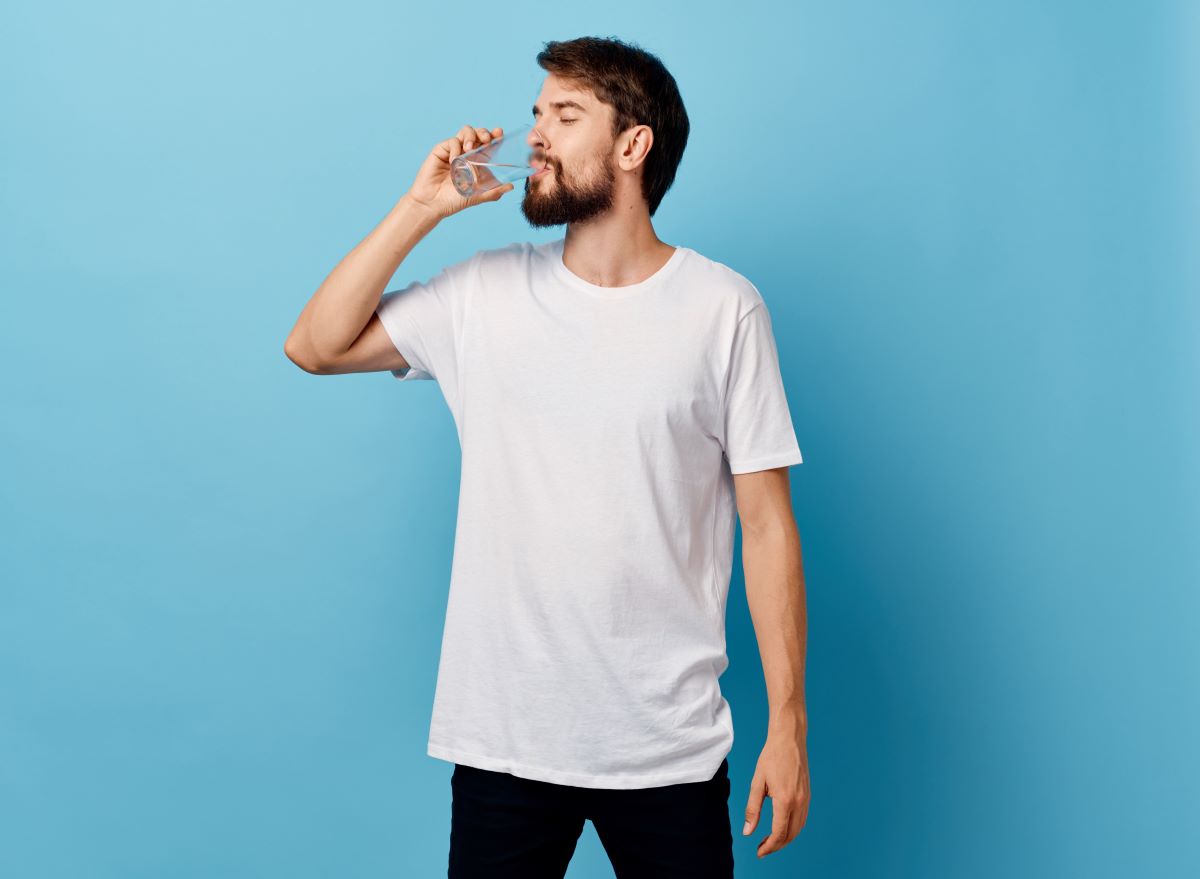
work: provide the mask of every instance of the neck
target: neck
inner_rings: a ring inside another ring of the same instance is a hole
[[[598,286],[609,287],[626,286],[641,282],[655,273],[670,259],[676,248],[658,239],[648,216],[643,210],[642,217],[621,222],[610,214],[582,224],[570,224],[565,235],[563,254],[563,262],[574,274]]]

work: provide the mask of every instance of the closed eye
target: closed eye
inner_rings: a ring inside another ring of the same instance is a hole
[[[572,119],[561,119],[559,120],[565,124],[569,124],[574,122],[578,120]]]

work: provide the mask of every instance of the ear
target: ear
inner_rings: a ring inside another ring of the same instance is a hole
[[[638,125],[629,129],[620,136],[622,148],[619,158],[620,167],[624,170],[633,170],[644,161],[653,144],[653,136],[652,129],[646,125]]]

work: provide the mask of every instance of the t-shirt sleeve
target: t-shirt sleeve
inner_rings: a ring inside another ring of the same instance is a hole
[[[457,382],[465,318],[476,265],[480,252],[471,257],[444,268],[428,280],[412,282],[402,289],[385,292],[375,310],[384,329],[395,347],[409,365],[407,369],[391,370],[392,375],[399,380],[435,380],[442,384]]]
[[[793,427],[780,369],[771,319],[764,301],[760,300],[740,318],[734,331],[723,409],[721,443],[732,473],[737,474],[803,463],[802,457]]]

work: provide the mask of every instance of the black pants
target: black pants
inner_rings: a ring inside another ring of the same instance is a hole
[[[730,788],[727,758],[711,780],[639,789],[601,789],[570,786],[517,777],[512,774],[456,764],[452,776],[452,820],[448,876],[452,879],[507,879],[562,879],[587,819],[591,820],[619,879],[686,877],[693,879],[732,879],[734,865],[728,803]]]

